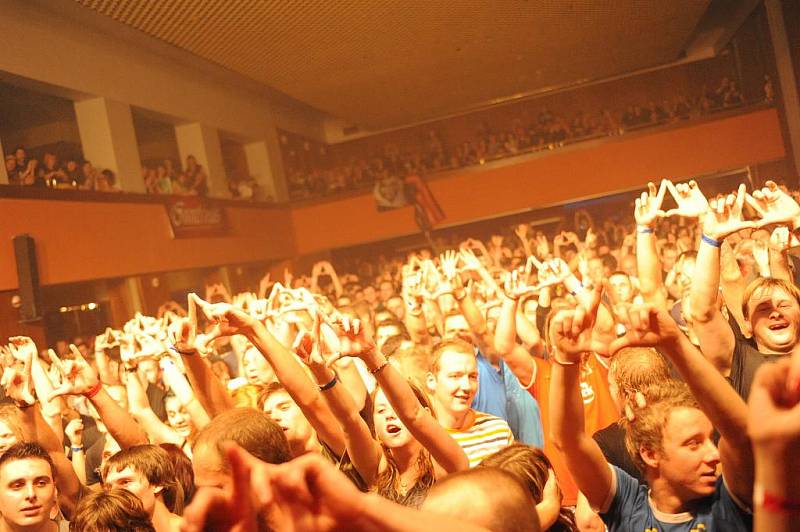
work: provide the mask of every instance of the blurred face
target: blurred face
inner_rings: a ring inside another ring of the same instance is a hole
[[[150,359],[146,359],[139,362],[137,370],[141,378],[145,380],[145,382],[152,384],[156,384],[160,382],[161,378],[161,370],[157,361]]]
[[[380,285],[380,297],[381,301],[386,302],[394,293],[394,289],[393,284],[387,281],[383,281]]]
[[[17,160],[21,162],[25,160],[26,157],[26,153],[24,149],[20,148],[15,151],[15,156]]]
[[[382,325],[377,328],[375,336],[376,344],[381,348],[390,337],[400,335],[400,330],[398,326],[391,324]]]
[[[115,454],[121,450],[119,444],[111,437],[106,435],[105,438],[104,445],[102,453],[101,458],[100,470],[103,470],[106,462]]]
[[[790,352],[798,340],[798,331],[800,331],[800,306],[794,297],[781,288],[771,288],[763,287],[754,291],[748,302],[749,323],[754,337],[760,350],[768,352],[783,353]]]
[[[717,467],[720,461],[718,449],[713,441],[713,426],[707,417],[699,410],[694,408],[680,407],[672,410],[663,431],[662,441],[663,453],[659,453],[659,472],[669,483],[682,500],[687,501],[710,495],[715,491],[717,476]]]
[[[275,380],[275,374],[271,367],[261,353],[255,348],[250,348],[245,353],[243,357],[243,368],[245,376],[249,384],[268,384]]]
[[[674,266],[678,256],[678,250],[668,248],[663,250],[661,255],[662,265],[663,271],[668,272]]]
[[[487,328],[490,333],[494,334],[496,327],[497,321],[499,317],[501,311],[500,307],[493,307],[487,312],[486,321]]]
[[[395,296],[388,299],[385,303],[386,308],[393,313],[395,317],[402,320],[404,318],[405,310],[405,305],[403,299]]]
[[[377,298],[377,294],[375,290],[371,285],[363,289],[363,299],[370,304],[374,304]]]
[[[393,408],[386,398],[382,390],[378,390],[375,397],[374,410],[374,423],[376,434],[382,443],[390,448],[400,447],[406,445],[414,439],[402,422],[397,416]]]
[[[281,390],[273,393],[266,399],[264,406],[264,413],[273,421],[282,428],[291,446],[304,445],[310,440],[314,433],[313,429],[299,408],[286,391]]]
[[[538,306],[538,302],[534,299],[529,299],[525,301],[522,309],[522,313],[525,318],[532,324],[536,324],[536,313]]]
[[[604,268],[602,260],[598,258],[593,258],[588,261],[588,274],[591,280],[595,285],[603,281],[604,275]]]
[[[445,350],[441,355],[439,363],[439,370],[434,376],[434,397],[438,405],[446,411],[453,414],[463,413],[470,409],[472,401],[478,390],[478,371],[476,357],[471,353],[465,353],[455,350]]]
[[[10,447],[19,441],[18,437],[7,423],[3,421],[0,421],[0,455],[4,452]]]
[[[5,167],[7,172],[10,172],[16,169],[17,164],[16,160],[12,157],[5,159]]]
[[[128,466],[120,470],[114,467],[110,468],[105,479],[105,485],[107,489],[117,488],[126,490],[139,498],[146,512],[152,516],[154,511],[157,494],[161,491],[160,487],[151,485],[145,475]]]
[[[444,338],[451,338],[457,335],[462,335],[471,336],[471,330],[466,320],[463,315],[457,314],[459,315],[451,315],[446,318],[444,325]]]
[[[617,301],[627,303],[631,302],[633,299],[633,292],[630,280],[626,275],[612,275],[609,279],[609,285]]]
[[[623,271],[628,275],[632,277],[637,277],[637,264],[635,255],[626,255],[620,259],[619,266],[621,271]]]
[[[2,519],[6,524],[5,529],[15,530],[46,525],[50,518],[50,514],[56,502],[56,491],[50,466],[45,460],[38,458],[27,458],[7,461],[0,469],[0,512]]]
[[[173,428],[180,437],[187,438],[194,432],[194,425],[188,413],[185,408],[176,397],[169,397],[165,402],[165,408],[169,425]]]

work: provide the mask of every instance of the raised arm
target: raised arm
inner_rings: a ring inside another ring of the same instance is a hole
[[[727,375],[730,370],[735,342],[734,334],[720,310],[719,299],[720,271],[720,248],[724,239],[739,230],[753,227],[756,223],[743,220],[742,209],[745,196],[745,186],[741,184],[737,192],[719,200],[713,200],[702,218],[703,237],[698,252],[690,292],[690,304],[693,330],[699,341],[701,351],[723,375]]]
[[[438,466],[447,473],[463,470],[470,466],[465,454],[460,446],[419,401],[406,380],[392,364],[379,352],[371,338],[366,335],[358,322],[342,325],[343,340],[340,346],[342,356],[357,356],[363,359],[370,370],[376,377],[377,381],[397,415],[415,439],[427,449]]]
[[[658,191],[653,183],[648,183],[648,192],[643,192],[640,198],[636,198],[634,214],[637,223],[636,248],[637,268],[641,295],[645,301],[666,307],[666,296],[662,276],[662,267],[656,246],[655,226],[658,219],[665,214],[661,210],[664,195],[667,188],[665,180]]]
[[[633,306],[625,312],[621,311],[620,318],[626,329],[626,335],[612,342],[612,352],[631,346],[656,347],[671,360],[691,390],[701,408],[721,435],[720,451],[725,480],[731,492],[741,500],[747,502],[751,500],[753,483],[753,460],[751,447],[747,432],[747,408],[743,400],[711,363],[689,340],[680,330],[667,311],[649,305]]]
[[[579,487],[593,508],[599,508],[606,502],[613,486],[612,472],[600,448],[591,435],[586,433],[584,423],[584,409],[580,386],[580,367],[582,355],[591,350],[591,331],[593,318],[580,305],[574,310],[561,310],[551,320],[549,333],[554,351],[551,357],[552,364],[550,385],[551,435],[554,443],[563,453],[569,469]]]
[[[165,443],[172,443],[180,446],[185,443],[182,437],[173,429],[162,421],[153,411],[149,403],[144,386],[139,376],[136,371],[128,371],[126,382],[126,386],[130,411],[136,420],[147,433],[152,443],[158,444]]]
[[[317,433],[318,437],[339,456],[345,451],[344,437],[335,418],[325,402],[318,387],[313,384],[294,355],[270,333],[263,324],[239,309],[227,304],[210,305],[201,301],[202,308],[209,318],[216,323],[215,327],[218,335],[244,334],[265,358],[273,369],[277,378],[284,386],[287,392],[296,403]]]

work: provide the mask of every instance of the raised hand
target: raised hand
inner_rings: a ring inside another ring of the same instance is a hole
[[[637,225],[648,227],[652,227],[657,219],[662,217],[666,214],[661,210],[666,189],[666,184],[662,183],[661,187],[658,190],[653,182],[648,182],[648,191],[642,193],[640,197],[635,200],[635,204],[634,215]]]
[[[753,228],[757,226],[757,222],[744,220],[743,215],[743,207],[746,195],[746,186],[742,183],[735,193],[712,200],[706,213],[701,218],[702,230],[705,235],[719,241],[743,229]]]
[[[519,268],[510,272],[506,272],[503,287],[503,291],[508,298],[516,301],[525,295],[536,291],[538,287],[533,287],[528,284],[529,277],[532,270],[532,262],[529,260],[524,268]]]
[[[517,237],[524,242],[527,242],[527,237],[530,226],[527,224],[519,224],[515,227],[514,232]]]
[[[709,204],[706,198],[698,187],[696,181],[692,180],[687,183],[680,183],[676,185],[669,180],[663,181],[671,195],[677,203],[677,208],[666,211],[665,216],[672,216],[676,215],[688,218],[699,218],[708,210]]]
[[[592,351],[591,330],[595,317],[591,314],[581,305],[571,310],[561,310],[552,318],[548,332],[551,344],[558,351],[554,355],[557,361],[568,364],[579,364],[583,353]]]
[[[62,362],[52,350],[49,352],[52,363],[58,370],[61,375],[61,385],[51,392],[49,400],[66,395],[79,395],[86,394],[90,392],[100,385],[99,377],[97,373],[86,361],[80,352],[74,344],[70,344],[70,349],[74,356],[74,360],[69,360]]]
[[[774,228],[770,236],[769,243],[769,248],[778,252],[784,252],[793,247],[800,246],[800,241],[785,225]]]
[[[464,269],[470,271],[475,271],[479,270],[484,267],[480,260],[471,249],[465,249],[460,250],[460,256]]]
[[[543,260],[547,260],[550,254],[549,243],[547,237],[543,234],[539,233],[534,239],[535,243],[535,252],[537,256]]]
[[[440,255],[440,267],[445,279],[451,282],[458,274],[458,263],[460,258],[458,253],[454,250],[449,250]]]
[[[64,429],[64,432],[70,442],[72,447],[81,447],[83,444],[83,439],[84,425],[80,417],[70,420]]]
[[[755,190],[752,195],[746,197],[747,203],[757,211],[761,218],[758,225],[761,226],[776,224],[786,225],[795,230],[800,224],[800,205],[789,195],[785,192],[773,181],[767,181],[765,187],[759,190]]]
[[[763,364],[755,374],[749,398],[748,433],[755,446],[781,454],[785,453],[787,449],[795,448],[800,438],[800,391],[798,387],[799,381],[792,376],[793,361],[788,357],[771,364]]]
[[[614,310],[616,318],[625,328],[625,335],[612,341],[609,348],[610,353],[614,354],[622,348],[635,346],[640,347],[653,347],[670,343],[677,341],[683,333],[667,311],[655,306],[644,304],[642,305],[618,305]]]
[[[538,279],[537,288],[539,289],[556,285],[563,283],[572,273],[568,265],[562,259],[558,258],[539,263],[537,268],[538,272]]]
[[[361,324],[360,320],[356,319],[351,320],[344,316],[334,323],[339,337],[339,353],[329,358],[326,364],[330,365],[340,358],[345,357],[351,357],[364,358],[372,355],[375,351],[375,342],[370,336]]]
[[[32,405],[35,401],[31,372],[31,364],[36,352],[36,346],[29,337],[11,337],[10,351],[15,361],[15,363],[4,368],[0,381],[0,385],[5,389],[5,393],[19,406],[25,406]]]

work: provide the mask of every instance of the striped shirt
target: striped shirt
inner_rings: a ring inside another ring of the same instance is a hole
[[[470,427],[461,430],[447,429],[450,434],[462,448],[467,456],[471,468],[477,466],[482,460],[514,442],[513,435],[507,422],[500,418],[483,412],[474,411],[474,421]]]

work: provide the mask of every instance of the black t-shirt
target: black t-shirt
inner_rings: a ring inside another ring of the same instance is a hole
[[[150,407],[159,419],[165,423],[167,420],[167,416],[164,401],[167,392],[158,386],[148,383],[146,393]]]
[[[594,433],[593,438],[599,446],[608,463],[618,467],[643,484],[647,483],[639,470],[636,466],[625,445],[625,430],[615,421],[608,426]]]
[[[735,320],[730,315],[729,322],[735,338],[735,343],[728,380],[740,396],[747,401],[755,373],[762,363],[780,360],[787,355],[764,354],[758,351],[753,339],[745,337]]]

